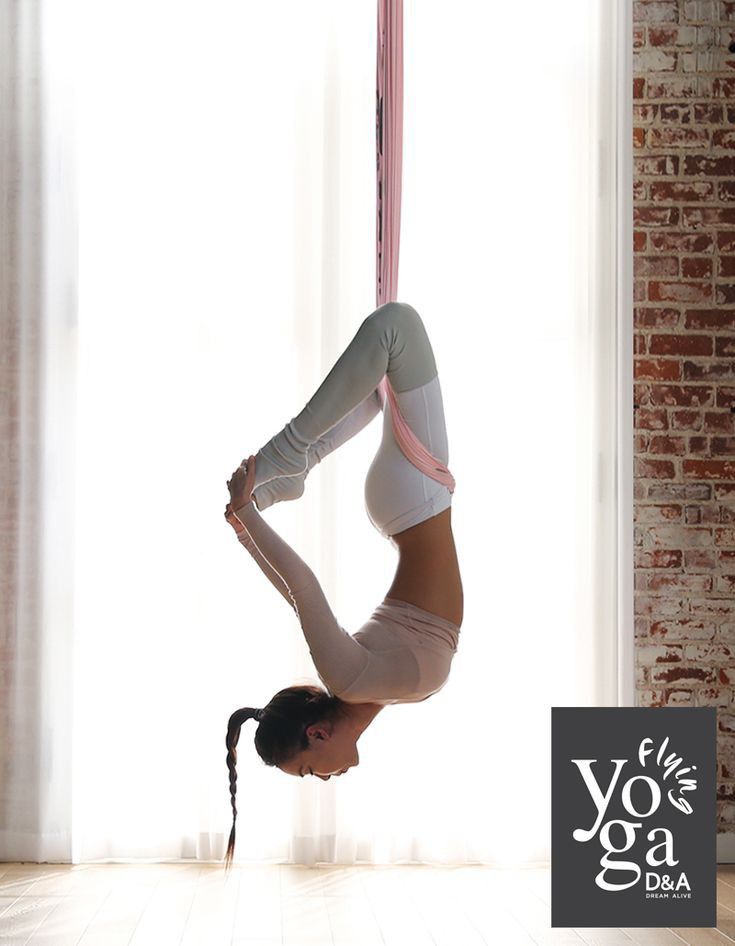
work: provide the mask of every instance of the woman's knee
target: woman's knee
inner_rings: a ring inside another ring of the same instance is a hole
[[[409,304],[397,302],[390,302],[378,307],[365,321],[366,330],[377,333],[383,346],[390,354],[390,365],[388,371],[391,383],[395,392],[402,392],[419,387],[431,380],[438,374],[432,347],[422,320],[417,311]]]
[[[380,332],[387,328],[394,328],[404,332],[409,331],[414,331],[420,326],[423,330],[423,324],[416,310],[406,303],[391,301],[383,304],[377,308],[364,320],[363,325],[367,326]]]

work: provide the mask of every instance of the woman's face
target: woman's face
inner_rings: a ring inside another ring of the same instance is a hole
[[[312,775],[327,780],[333,775],[342,775],[351,767],[359,764],[359,755],[354,736],[346,724],[341,722],[318,722],[309,726],[306,731],[310,745],[279,767],[286,773],[302,777]]]

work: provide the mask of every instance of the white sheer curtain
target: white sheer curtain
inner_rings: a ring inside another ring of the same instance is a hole
[[[221,859],[231,823],[224,741],[227,717],[239,705],[263,705],[281,686],[317,680],[298,623],[225,524],[226,481],[235,467],[300,410],[374,305],[376,4],[283,3],[77,0],[76,50],[64,33],[44,64],[48,80],[76,61],[79,243],[78,349],[51,360],[43,380],[59,422],[43,434],[59,446],[39,494],[37,527],[44,530],[43,570],[71,577],[61,598],[47,584],[38,590],[47,630],[23,659],[34,678],[6,699],[4,827],[24,819],[26,835],[5,831],[2,857],[32,859]],[[551,705],[613,705],[618,701],[619,553],[621,405],[616,283],[617,134],[615,45],[617,4],[610,0],[526,7],[539,40],[520,65],[516,13],[496,6],[405,0],[405,115],[402,232],[398,298],[416,306],[429,330],[442,382],[455,490],[453,520],[465,591],[465,617],[452,675],[442,692],[424,703],[387,708],[360,738],[361,766],[340,780],[293,779],[259,762],[246,724],[239,743],[237,861],[527,863],[549,858],[549,726]],[[310,474],[303,499],[267,510],[268,519],[314,568],[344,626],[358,627],[387,591],[395,568],[395,552],[370,526],[363,508],[363,480],[381,432],[377,420]],[[74,341],[71,281],[51,281],[50,333]],[[4,609],[4,641],[32,640]],[[24,536],[33,534],[19,501],[13,519]]]
[[[0,5],[0,687],[0,859],[68,861],[71,850],[72,771],[73,603],[74,485],[77,234],[74,146],[74,81],[72,71],[73,16],[57,4],[26,0],[4,0]]]

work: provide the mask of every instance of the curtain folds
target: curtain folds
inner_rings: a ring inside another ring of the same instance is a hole
[[[0,218],[2,261],[0,318],[2,513],[0,619],[2,669],[0,703],[0,857],[13,860],[70,861],[72,850],[72,800],[73,578],[75,443],[75,385],[77,282],[74,136],[73,27],[71,12],[38,0],[10,0],[0,6],[0,136],[3,209]]]
[[[160,0],[73,0],[62,8],[44,0],[10,0],[0,7],[2,228],[0,618],[0,859],[36,861],[222,859],[231,822],[224,739],[228,717],[237,706],[262,705],[284,685],[318,681],[293,613],[254,567],[223,518],[230,472],[302,408],[378,299],[398,298],[419,310],[430,334],[442,385],[455,490],[452,517],[465,590],[465,620],[452,674],[444,689],[425,703],[390,707],[362,734],[361,765],[342,780],[292,779],[258,760],[247,725],[238,743],[238,861],[531,864],[549,861],[549,724],[552,705],[615,705],[618,699],[621,565],[619,468],[621,443],[619,339],[627,337],[615,303],[617,214],[626,181],[608,171],[623,137],[612,89],[629,91],[617,57],[623,0],[577,0],[559,8],[535,0],[529,14],[545,41],[534,50],[533,69],[518,69],[517,50],[493,39],[518,33],[515,11],[458,0],[448,18],[444,4],[403,0],[403,136],[400,213],[401,258],[376,237],[376,8],[370,4],[263,4],[210,0],[206,7]],[[268,520],[315,570],[342,625],[353,631],[384,596],[396,568],[395,553],[364,516],[363,482],[381,433],[373,423],[311,472],[301,501],[271,507]]]

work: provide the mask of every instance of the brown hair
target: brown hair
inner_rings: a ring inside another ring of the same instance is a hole
[[[263,709],[245,707],[237,710],[229,717],[226,740],[233,821],[225,858],[225,870],[230,869],[234,855],[235,841],[235,825],[237,814],[235,799],[237,777],[235,768],[237,759],[236,749],[242,724],[249,718],[255,718],[259,722],[254,739],[255,748],[262,761],[268,766],[279,766],[310,745],[305,730],[315,722],[334,718],[341,710],[341,700],[320,687],[308,685],[296,685],[278,691]]]

